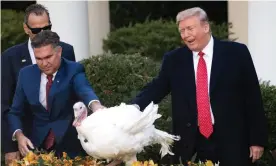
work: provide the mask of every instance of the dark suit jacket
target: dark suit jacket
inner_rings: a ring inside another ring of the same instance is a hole
[[[245,166],[249,165],[249,145],[256,145],[265,146],[267,142],[266,122],[258,79],[255,70],[248,48],[245,45],[233,42],[219,41],[215,39],[210,82],[210,101],[215,120],[214,129],[216,133],[216,140],[219,150],[219,156],[222,166]],[[167,53],[164,57],[162,66],[158,77],[148,84],[136,98],[131,102],[138,104],[142,110],[152,101],[159,103],[167,94],[171,93],[172,101],[172,113],[173,133],[181,136],[181,140],[175,143],[174,147],[175,157],[174,155],[175,162],[179,162],[179,156],[183,161],[190,160],[194,152],[198,125],[197,120],[196,94],[195,77],[193,62],[193,53],[185,46]]]
[[[7,152],[13,152],[18,150],[17,144],[16,142],[12,142],[4,130],[2,130],[8,128],[5,116],[11,106],[18,78],[19,71],[24,67],[32,64],[32,63],[28,48],[28,40],[27,42],[16,45],[4,51],[1,56],[1,81],[2,79],[1,86],[1,113],[2,125],[1,129],[2,141],[2,151]],[[62,56],[69,60],[75,61],[75,56],[73,47],[67,43],[61,42],[60,44],[63,50],[62,52]],[[30,116],[24,116],[23,119],[23,123],[26,129],[24,134],[28,134],[29,131],[27,130],[30,126],[32,120]],[[26,110],[30,110],[28,104],[24,106]]]
[[[82,101],[87,105],[92,100],[98,100],[98,98],[94,92],[85,76],[84,68],[81,64],[63,59],[60,67],[56,75],[52,86],[49,93],[48,104],[49,112],[42,105],[39,100],[41,72],[37,65],[33,65],[23,68],[20,72],[12,106],[7,116],[10,129],[9,134],[11,140],[12,136],[16,129],[24,129],[20,117],[26,112],[23,108],[24,103],[28,103],[33,117],[32,129],[30,138],[35,147],[43,147],[43,143],[50,129],[53,131],[58,145],[56,151],[60,152],[64,151],[69,153],[74,152],[81,152],[82,148],[78,139],[76,129],[72,125],[74,118],[73,106],[77,101]]]

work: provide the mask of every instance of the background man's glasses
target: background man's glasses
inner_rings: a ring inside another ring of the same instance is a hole
[[[27,24],[26,24],[29,29],[30,29],[33,34],[37,34],[43,30],[51,30],[52,25],[50,22],[50,24],[44,27],[40,28],[32,28]]]

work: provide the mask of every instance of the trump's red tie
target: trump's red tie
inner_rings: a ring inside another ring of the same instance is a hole
[[[200,56],[197,68],[196,88],[196,98],[197,102],[198,118],[199,129],[201,134],[207,138],[209,138],[213,131],[212,120],[211,121],[210,105],[208,91],[208,76],[206,63],[203,57],[205,53],[201,52],[200,51],[198,55]]]
[[[47,150],[53,146],[54,144],[54,132],[53,134],[52,130],[50,130],[47,137],[45,141],[45,147]],[[48,97],[50,90],[51,87],[53,82],[52,80],[53,76],[51,75],[47,75],[47,79],[48,81],[46,85],[46,99],[47,111],[49,111],[48,106]]]

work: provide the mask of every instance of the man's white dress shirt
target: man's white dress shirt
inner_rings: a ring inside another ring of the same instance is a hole
[[[204,54],[204,56],[203,57],[206,63],[208,78],[208,91],[209,93],[210,86],[210,82],[211,70],[213,54],[214,40],[212,36],[211,37],[207,45],[202,51]],[[194,52],[193,50],[193,59],[195,74],[195,78],[196,80],[197,73],[197,69],[198,63],[200,56],[197,54],[200,52]],[[210,109],[212,121],[213,125],[214,123],[214,117],[212,112],[211,103],[210,105]]]

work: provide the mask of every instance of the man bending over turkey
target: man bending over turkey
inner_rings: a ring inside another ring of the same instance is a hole
[[[24,156],[28,153],[30,149],[37,148],[41,148],[48,151],[55,150],[58,157],[62,152],[66,152],[70,157],[74,157],[78,155],[84,155],[84,152],[77,137],[76,129],[72,125],[74,118],[73,105],[80,100],[84,102],[86,106],[94,112],[102,108],[103,107],[86,78],[84,68],[81,64],[71,61],[69,61],[61,57],[62,47],[59,45],[60,39],[57,33],[46,30],[36,35],[32,41],[32,45],[34,52],[37,64],[23,68],[19,74],[18,82],[12,106],[8,114],[8,120],[10,128],[10,138],[18,142],[18,147],[20,152]],[[20,117],[26,113],[23,108],[25,102],[31,105],[30,110],[34,119],[31,137],[27,138],[24,134],[24,130],[22,126]]]

